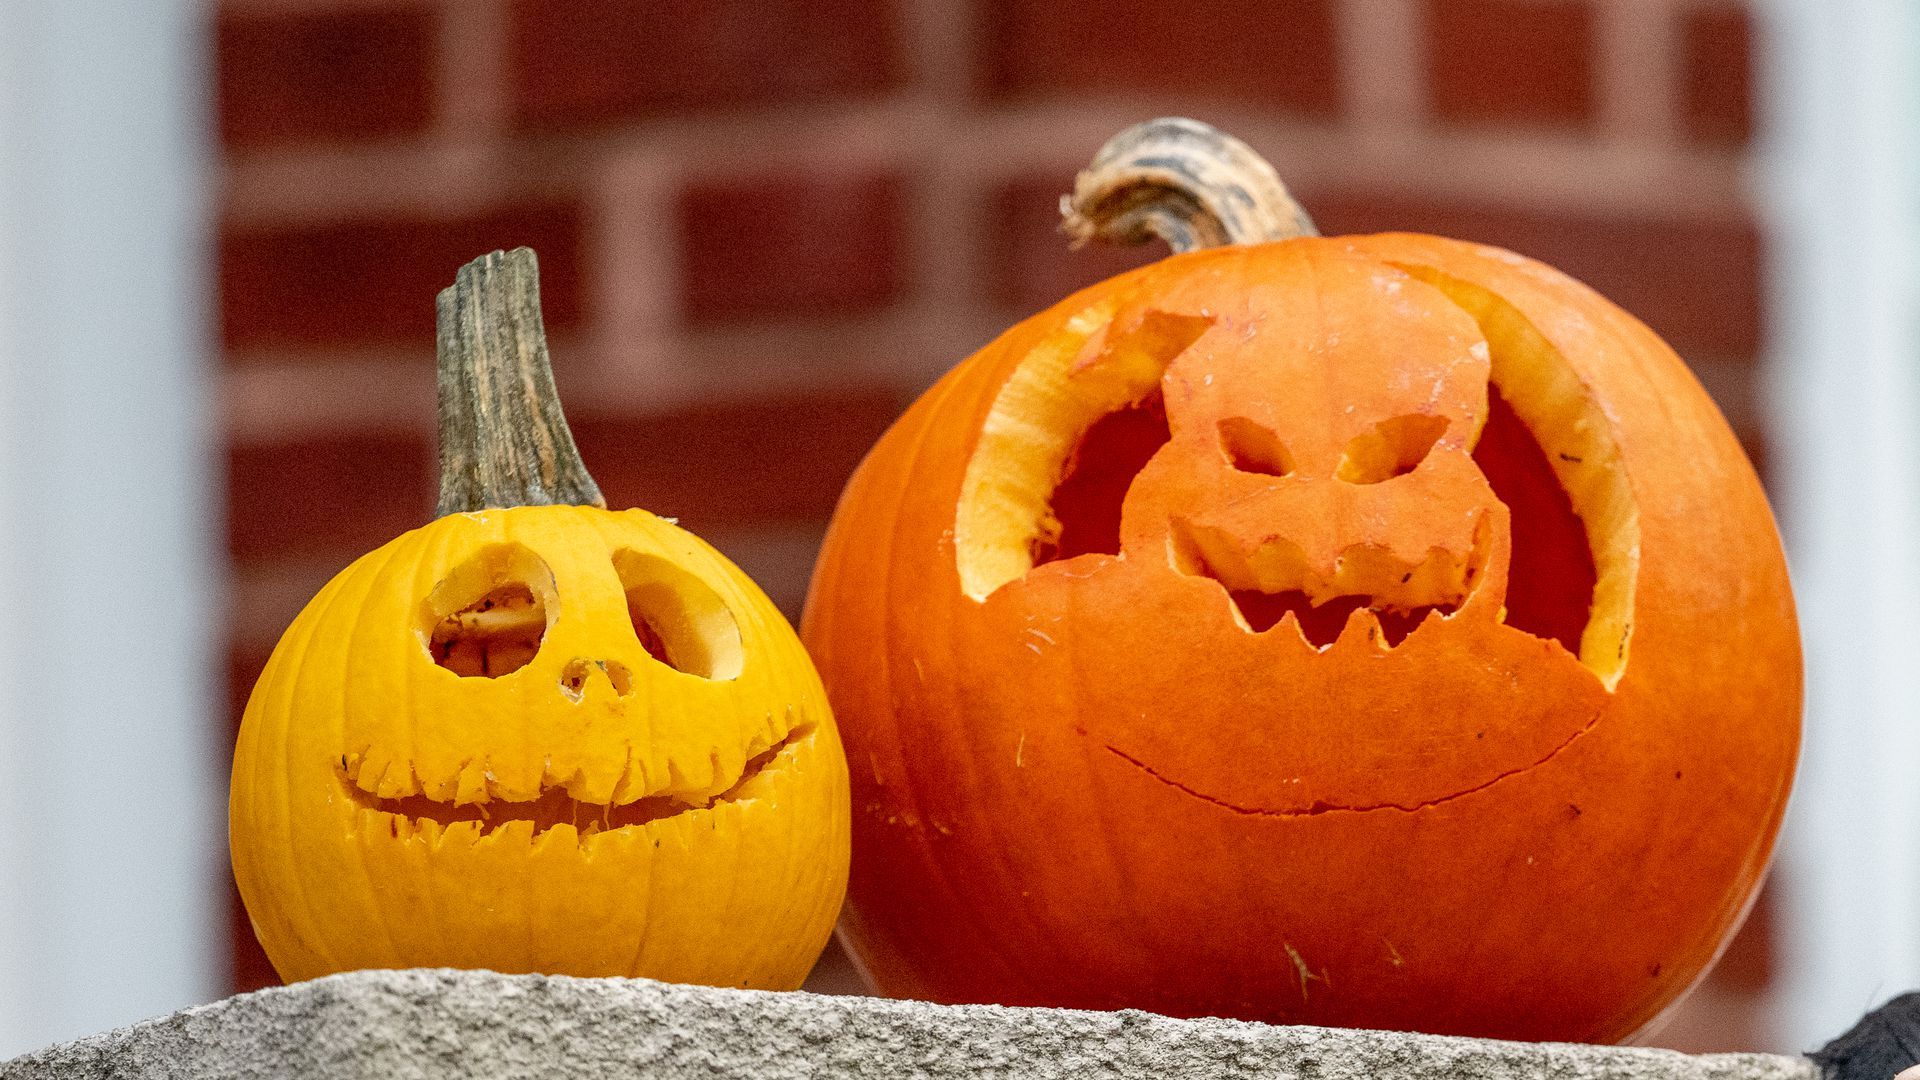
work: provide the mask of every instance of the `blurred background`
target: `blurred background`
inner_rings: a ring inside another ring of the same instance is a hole
[[[1761,467],[1789,535],[1810,658],[1809,742],[1783,855],[1769,888],[1723,961],[1653,1041],[1690,1049],[1805,1049],[1920,977],[1920,636],[1908,623],[1920,596],[1920,410],[1914,391],[1920,24],[1901,0],[335,0],[0,0],[0,587],[14,614],[0,621],[0,1056],[273,981],[225,871],[224,804],[232,725],[273,642],[304,601],[352,558],[428,518],[432,505],[433,297],[467,258],[499,246],[537,248],[557,374],[583,453],[612,502],[674,515],[733,557],[796,617],[820,532],[861,454],[922,387],[1007,324],[1145,256],[1069,250],[1055,229],[1057,196],[1106,136],[1153,114],[1188,113],[1236,133],[1270,157],[1328,233],[1409,229],[1493,242],[1559,265],[1645,319],[1686,357]],[[855,989],[844,960],[829,953],[814,986]]]

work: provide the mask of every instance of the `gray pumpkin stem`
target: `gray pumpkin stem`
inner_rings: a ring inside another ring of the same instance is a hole
[[[442,516],[491,508],[565,504],[605,507],[604,498],[580,457],[555,391],[540,308],[537,261],[533,250],[522,247],[509,252],[494,251],[460,268],[454,284],[437,297],[437,370],[440,489],[438,514]]]
[[[1158,236],[1177,253],[1231,244],[1248,244],[1319,234],[1309,215],[1290,195],[1270,164],[1244,143],[1201,122],[1183,118],[1160,118],[1130,127],[1103,145],[1088,169],[1078,175],[1073,193],[1062,197],[1063,228],[1079,245],[1091,240],[1123,245],[1139,244]]]

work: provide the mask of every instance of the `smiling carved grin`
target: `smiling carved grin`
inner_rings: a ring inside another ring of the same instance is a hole
[[[398,840],[416,835],[434,837],[468,825],[479,838],[523,821],[531,824],[530,834],[535,837],[557,826],[572,826],[583,840],[594,835],[647,824],[741,799],[743,790],[764,773],[790,765],[798,743],[813,732],[813,725],[802,725],[747,761],[739,778],[725,790],[704,800],[690,801],[670,795],[650,795],[622,803],[582,801],[571,796],[564,785],[546,784],[535,799],[514,801],[497,798],[458,803],[421,794],[383,798],[363,789],[339,762],[335,770],[349,801],[360,811],[368,812]]]
[[[1174,519],[1168,548],[1173,566],[1184,574],[1212,579],[1228,592],[1236,620],[1251,632],[1262,633],[1287,622],[1316,650],[1325,651],[1342,636],[1351,620],[1360,622],[1370,643],[1391,651],[1430,616],[1451,617],[1467,604],[1481,581],[1488,552],[1487,518],[1483,514],[1475,524],[1471,547],[1463,557],[1441,549],[1430,551],[1425,559],[1403,563],[1384,551],[1355,546],[1338,557],[1331,573],[1315,572],[1299,547],[1281,536],[1268,537],[1250,550],[1222,530]]]

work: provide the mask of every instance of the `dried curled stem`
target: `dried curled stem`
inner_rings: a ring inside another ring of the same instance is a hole
[[[1078,175],[1073,193],[1062,198],[1063,228],[1078,245],[1092,239],[1115,244],[1140,244],[1156,236],[1165,241],[1176,253],[1223,245],[1256,243],[1319,234],[1308,214],[1290,195],[1271,165],[1244,143],[1201,122],[1183,118],[1159,118],[1128,128],[1102,146],[1088,169]]]
[[[533,250],[520,248],[510,252],[495,251],[464,266],[437,299],[438,397],[440,492],[438,512],[441,516],[490,508],[562,504],[604,507],[606,502],[579,455],[553,383],[540,308],[537,261]]]

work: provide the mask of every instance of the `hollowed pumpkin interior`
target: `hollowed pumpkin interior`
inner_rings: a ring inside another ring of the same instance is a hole
[[[977,601],[1043,563],[1090,553],[1118,554],[1121,504],[1134,477],[1169,437],[1159,387],[1168,365],[1212,324],[1212,320],[1150,310],[1124,329],[1109,324],[1117,303],[1109,299],[1085,309],[1028,354],[1009,376],[990,410],[966,473],[954,525],[961,587]],[[1609,424],[1567,360],[1513,305],[1486,289],[1420,266],[1401,266],[1407,274],[1433,286],[1474,319],[1491,350],[1489,407],[1472,454],[1513,522],[1505,621],[1513,628],[1561,642],[1611,689],[1626,666],[1638,555],[1637,513]],[[1377,483],[1415,467],[1439,434],[1430,424],[1414,419],[1383,423],[1363,445],[1348,448],[1342,480]],[[1302,596],[1252,594],[1233,597],[1248,629],[1257,633],[1292,610],[1316,645],[1331,642],[1352,611],[1369,603],[1364,595],[1314,607]],[[1283,476],[1291,467],[1280,434],[1222,424],[1223,452],[1241,470]],[[1382,632],[1396,644],[1426,613],[1379,608]]]
[[[1490,290],[1423,266],[1401,265],[1402,271],[1433,286],[1474,319],[1491,349],[1489,427],[1504,408],[1531,438],[1532,448],[1495,426],[1492,447],[1474,454],[1513,519],[1507,607],[1509,624],[1547,638],[1578,633],[1578,658],[1612,690],[1627,666],[1640,550],[1639,519],[1631,487],[1610,422],[1569,362],[1517,308]],[[1580,595],[1587,572],[1593,580],[1583,625],[1579,625]],[[1584,528],[1586,560],[1582,561],[1575,522]]]
[[[744,669],[745,654],[738,623],[725,601],[703,580],[670,561],[654,554],[622,549],[614,554],[613,562],[625,592],[629,617],[637,637],[650,656],[678,671],[707,679],[726,680],[737,678]]]
[[[518,544],[496,544],[482,549],[464,561],[434,587],[422,604],[417,631],[435,663],[461,677],[497,678],[521,669],[535,657],[553,617],[550,602],[555,592],[553,574],[541,558]]]

